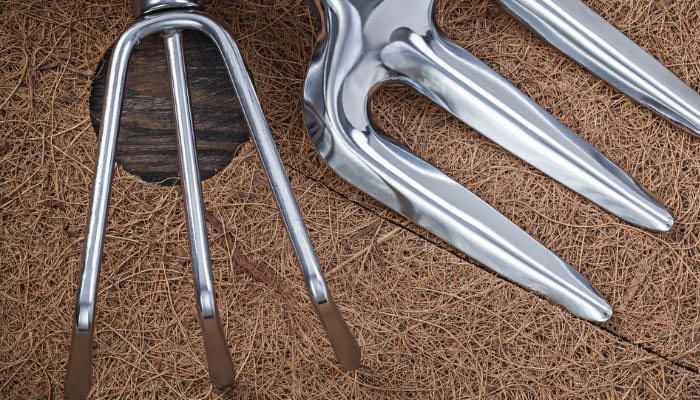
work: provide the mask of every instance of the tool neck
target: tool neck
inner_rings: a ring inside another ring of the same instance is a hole
[[[194,9],[198,7],[198,4],[196,0],[133,0],[134,8],[134,12],[137,17],[157,11],[172,9]]]

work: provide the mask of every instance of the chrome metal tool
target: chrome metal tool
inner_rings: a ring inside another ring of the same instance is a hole
[[[635,43],[579,0],[494,0],[502,7],[551,44],[607,82],[640,103],[648,107],[677,125],[694,134],[700,135],[700,95]]]
[[[435,27],[433,20],[433,0],[307,0],[321,21],[321,31],[306,77],[304,91],[304,115],[312,140],[321,156],[336,173],[385,205],[423,227],[504,277],[544,296],[582,318],[595,321],[604,321],[611,317],[612,309],[582,275],[472,193],[400,145],[380,134],[373,126],[368,114],[368,102],[375,89],[385,82],[399,82],[412,87],[487,137],[538,169],[626,221],[656,231],[668,230],[674,223],[669,213],[632,178],[473,55],[444,38]]]
[[[189,0],[137,0],[135,4],[139,19],[126,29],[115,45],[109,65],[102,122],[100,127],[98,157],[87,231],[82,269],[76,305],[71,348],[65,383],[65,396],[71,399],[85,399],[90,391],[95,307],[98,276],[103,243],[125,78],[129,59],[134,46],[143,38],[152,34],[161,34],[165,42],[172,92],[181,171],[187,213],[198,308],[211,380],[215,387],[225,387],[233,384],[235,372],[216,306],[206,230],[185,66],[182,48],[182,30],[197,30],[206,34],[218,47],[240,102],[273,192],[299,261],[311,298],[337,357],[344,368],[353,369],[360,366],[360,349],[333,300],[326,283],[285,172],[240,53],[233,39],[218,23],[196,10],[197,2]]]

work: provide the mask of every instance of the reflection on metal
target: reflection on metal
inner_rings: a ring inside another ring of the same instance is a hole
[[[91,383],[92,345],[97,285],[104,235],[125,78],[130,54],[139,40],[149,35],[159,33],[164,37],[167,51],[179,148],[179,152],[193,263],[197,303],[211,380],[215,387],[226,387],[233,384],[235,372],[216,306],[201,190],[195,150],[194,136],[180,30],[197,30],[206,34],[218,47],[238,97],[285,224],[300,262],[303,274],[315,307],[341,365],[349,370],[360,366],[360,349],[333,300],[329,292],[293,193],[239,50],[230,35],[212,19],[192,9],[192,1],[139,1],[149,13],[127,28],[115,45],[109,67],[94,184],[88,224],[82,270],[77,299],[71,349],[65,385],[66,398],[83,400],[89,394]]]
[[[700,95],[686,84],[650,55],[579,0],[495,0],[505,9],[561,51],[609,83],[640,103],[647,106],[672,122],[692,133],[700,136]]]
[[[624,220],[652,230],[665,231],[674,223],[669,213],[632,178],[473,55],[442,37],[432,20],[433,0],[373,0],[315,0],[310,2],[321,21],[322,30],[305,81],[304,98],[305,120],[313,141],[322,158],[341,176],[379,201],[425,228],[504,277],[544,296],[582,318],[595,321],[604,321],[611,317],[612,309],[583,276],[469,191],[403,147],[383,136],[373,127],[368,114],[368,101],[377,87],[386,82],[400,82],[412,87],[484,135],[530,164]]]

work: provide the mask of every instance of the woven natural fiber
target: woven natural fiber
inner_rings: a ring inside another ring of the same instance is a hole
[[[225,170],[203,183],[218,302],[237,372],[237,385],[222,394],[211,389],[195,307],[187,231],[181,189],[146,183],[116,168],[99,286],[92,396],[101,399],[331,399],[457,398],[548,399],[699,399],[700,391],[700,141],[651,113],[557,52],[487,0],[438,1],[435,18],[448,37],[483,59],[642,183],[668,207],[677,221],[671,232],[656,235],[623,222],[510,155],[406,87],[383,88],[373,100],[372,111],[377,125],[477,194],[587,276],[615,308],[614,318],[601,326],[585,322],[546,301],[486,271],[433,236],[389,211],[334,175],[317,157],[302,123],[302,83],[314,43],[317,24],[301,0],[223,1],[206,1],[206,9],[234,35],[255,78],[257,89],[334,296],[362,347],[364,368],[347,374],[339,367],[306,295],[298,265],[253,146],[248,144]],[[90,84],[103,53],[132,20],[127,0],[0,1],[0,399],[61,399],[96,151],[96,137],[89,120]],[[585,0],[589,5],[670,68],[696,90],[700,90],[700,2],[674,0]]]

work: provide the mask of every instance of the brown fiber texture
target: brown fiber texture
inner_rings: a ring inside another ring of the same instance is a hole
[[[601,325],[585,322],[531,293],[497,277],[431,235],[389,211],[334,175],[314,152],[302,121],[301,88],[315,38],[315,22],[302,0],[224,1],[208,1],[205,8],[235,36],[255,80],[258,92],[334,297],[363,350],[363,368],[349,374],[340,368],[310,304],[292,248],[253,146],[248,144],[226,169],[203,183],[218,304],[237,372],[237,385],[223,393],[211,389],[195,307],[187,229],[181,189],[148,184],[116,167],[99,284],[92,397],[103,399],[297,399],[490,398],[513,399],[700,399],[700,140],[672,126],[567,59],[487,0],[438,1],[434,17],[447,36],[488,63],[652,191],[675,216],[675,228],[664,234],[650,233],[621,221],[515,158],[405,87],[381,89],[371,105],[376,124],[488,202],[588,277],[615,308],[613,320]],[[89,120],[89,92],[101,56],[133,18],[126,1],[0,1],[0,399],[59,399],[62,394],[96,150],[96,137]],[[695,90],[700,90],[700,2],[676,0],[585,0],[589,5],[668,66]]]

